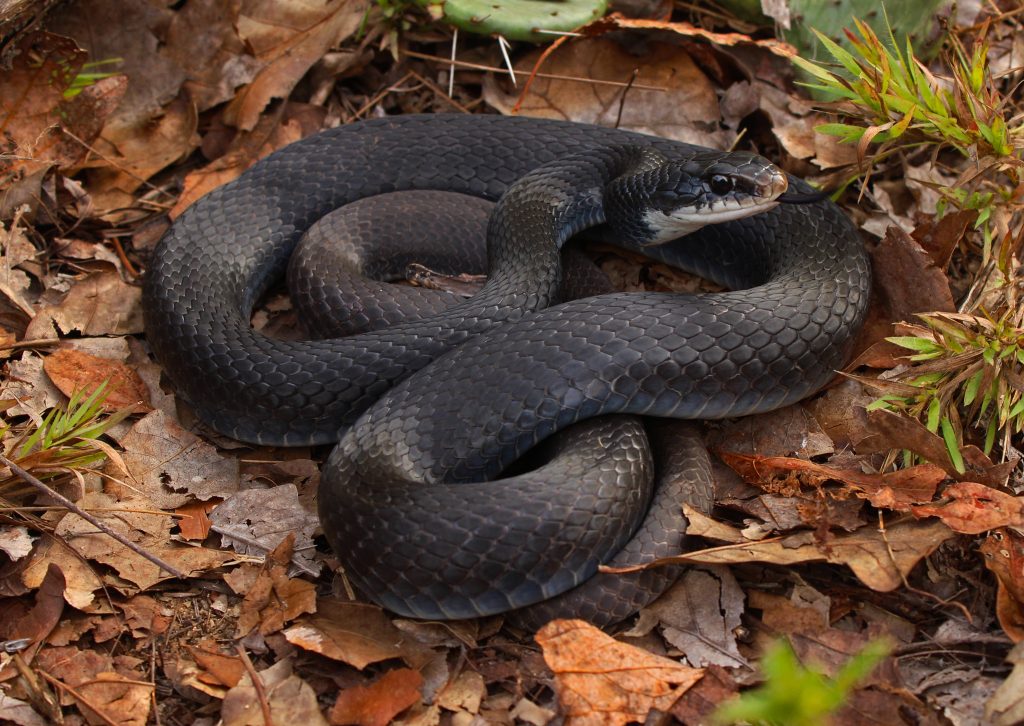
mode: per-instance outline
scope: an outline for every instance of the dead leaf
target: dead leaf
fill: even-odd
[[[978,216],[978,210],[967,209],[945,214],[938,218],[930,217],[924,219],[915,228],[911,235],[929,254],[936,266],[940,269],[945,270],[956,247],[963,237],[968,228],[975,222]]]
[[[786,87],[787,83],[779,76],[775,83],[764,77],[765,63],[756,61],[750,71],[751,75],[756,76],[751,85],[757,96],[757,110],[768,116],[771,122],[772,132],[786,152],[794,158],[813,162],[820,169],[826,170],[848,166],[857,163],[856,149],[853,145],[841,143],[837,137],[820,132],[815,128],[828,120],[822,114],[815,112],[810,102],[791,93]]]
[[[23,313],[29,317],[35,316],[35,309],[26,297],[30,292],[32,281],[25,270],[15,268],[35,259],[38,252],[26,235],[20,214],[14,214],[8,231],[0,221],[0,277],[0,292]],[[4,174],[1,164],[0,166],[0,175]],[[0,213],[4,203],[0,200]]]
[[[781,479],[787,484],[793,483],[819,487],[826,481],[842,482],[850,492],[871,502],[875,507],[884,507],[900,511],[909,511],[912,504],[931,500],[939,483],[946,479],[945,471],[934,465],[926,464],[880,474],[865,473],[857,470],[835,468],[800,459],[784,457],[765,457],[734,454],[730,452],[717,452],[720,458],[749,482],[760,485],[764,485],[774,479]],[[771,491],[778,485],[773,483]]]
[[[542,78],[534,79],[519,111],[524,116],[570,120],[610,127],[615,126],[677,140],[719,148],[728,147],[731,138],[718,126],[719,113],[717,96],[710,82],[683,48],[675,45],[653,42],[646,46],[643,60],[637,59],[616,42],[603,38],[587,38],[563,46],[543,63],[541,70],[546,73],[625,83],[634,78],[632,71],[636,68],[638,72],[623,104],[622,87]],[[485,86],[485,99],[504,113],[510,113],[518,95],[504,96],[493,82]],[[531,71],[542,51],[535,51],[523,57],[515,66],[521,71]],[[666,91],[645,90],[638,86],[652,86]],[[621,105],[621,121],[617,123]]]
[[[705,670],[705,674],[698,683],[684,693],[671,708],[671,714],[683,724],[705,724],[711,722],[710,716],[720,704],[738,694],[739,688],[735,680],[725,668],[717,665],[710,665]]]
[[[877,435],[867,438],[861,445],[861,453],[885,452],[891,449],[909,449],[929,461],[942,467],[948,477],[958,480],[974,481],[991,486],[1003,486],[1016,464],[1015,459],[996,465],[979,449],[972,444],[961,447],[961,453],[967,466],[966,473],[958,473],[950,458],[944,440],[937,434],[930,431],[918,420],[883,409],[877,409],[867,413],[869,428]]]
[[[332,659],[342,661],[360,670],[372,663],[399,657],[412,667],[418,667],[430,659],[430,651],[398,629],[379,607],[355,602],[348,602],[321,597],[317,602],[317,614],[303,617],[283,632],[289,643]]]
[[[162,40],[173,14],[172,10],[139,0],[83,0],[63,7],[47,18],[47,28],[79,40],[94,60],[118,59],[118,63],[109,67],[128,76],[126,92],[92,146],[90,181],[90,193],[96,206],[104,212],[134,205],[134,192],[152,175],[191,152],[199,144],[196,132],[198,117],[195,107],[181,90],[185,71],[165,53]]]
[[[650,710],[668,711],[679,698],[702,677],[703,671],[619,642],[584,621],[576,620],[555,620],[543,627],[535,636],[542,649],[545,660],[554,673],[556,689],[567,726],[625,724],[635,721],[644,722]]]
[[[260,634],[265,635],[278,632],[289,622],[303,614],[316,612],[315,586],[310,582],[296,578],[289,578],[287,574],[291,560],[295,539],[294,533],[289,533],[267,556],[256,577],[237,593],[245,595],[238,621],[238,637],[243,637],[258,627]],[[226,578],[229,584],[234,588],[238,581]]]
[[[19,525],[1,525],[0,530],[0,548],[12,561],[16,561],[28,555],[31,550],[35,539],[28,532],[27,526]]]
[[[287,534],[295,537],[296,559],[313,573],[319,573],[320,565],[314,558],[315,552],[313,533],[319,526],[319,521],[315,512],[307,510],[300,501],[297,487],[290,483],[264,489],[247,489],[230,496],[213,510],[209,518],[220,534],[223,546],[229,546],[243,554],[261,556],[278,545]]]
[[[446,684],[437,697],[437,703],[444,709],[452,712],[465,714],[470,717],[475,716],[479,713],[481,704],[487,692],[483,677],[474,670],[465,669],[453,680]]]
[[[185,572],[201,572],[218,567],[231,558],[230,554],[216,550],[185,546],[169,541],[169,532],[173,522],[168,515],[157,510],[150,501],[140,498],[117,501],[100,492],[89,492],[77,502],[82,507],[93,512],[96,517],[143,549]],[[146,589],[172,576],[147,559],[103,533],[97,531],[93,525],[73,513],[67,513],[55,529],[55,534],[63,539],[83,558],[110,566],[124,579],[141,589]],[[109,585],[123,588],[123,582],[111,581]],[[65,571],[65,559],[56,560]],[[38,552],[35,557],[42,562],[43,557]],[[69,599],[69,603],[79,606]]]
[[[220,503],[218,499],[205,502],[197,501],[178,507],[174,514],[179,515],[178,522],[179,531],[182,539],[189,541],[204,541],[209,534],[212,523],[208,516],[210,511]]]
[[[116,672],[98,672],[89,681],[78,686],[72,695],[83,715],[92,723],[115,723],[125,726],[143,726],[147,724],[155,685],[143,682],[136,678],[128,678]]]
[[[518,721],[523,721],[532,726],[545,726],[553,721],[557,714],[555,711],[540,706],[525,697],[518,701],[515,705],[508,713],[509,717]]]
[[[227,655],[215,649],[217,645],[212,641],[208,643],[202,643],[197,646],[190,645],[186,646],[198,665],[204,669],[200,678],[214,684],[233,688],[239,683],[245,673],[245,666],[239,657],[235,655]]]
[[[148,683],[140,665],[142,661],[127,656],[114,658],[93,650],[67,646],[43,648],[32,664],[72,688],[63,694],[72,698],[90,724],[112,723],[128,726],[143,726],[147,723],[154,685]]]
[[[224,120],[246,132],[255,128],[264,109],[273,98],[287,99],[291,91],[313,64],[332,47],[339,44],[357,30],[367,10],[366,0],[328,0],[321,2],[310,0],[290,0],[286,2],[250,4],[238,16],[237,25],[239,36],[253,51],[257,59],[264,64],[251,83],[239,92],[224,111]]]
[[[30,704],[7,695],[4,691],[0,691],[0,718],[5,722],[22,726],[47,726],[53,722],[39,715]]]
[[[1013,726],[1024,721],[1024,643],[1018,642],[1007,656],[1006,660],[1013,664],[1013,670],[985,705],[985,716],[990,719],[992,726]]]
[[[257,674],[263,684],[264,695],[274,723],[316,726],[327,726],[328,722],[323,717],[314,691],[305,681],[292,673],[292,660],[285,658]],[[221,711],[221,718],[224,726],[261,726],[265,723],[260,703],[260,695],[252,684],[250,674],[246,673],[240,682],[225,695]]]
[[[728,46],[743,44],[753,45],[767,50],[783,58],[791,58],[797,54],[796,48],[788,43],[772,38],[757,40],[739,33],[718,33],[709,31],[686,22],[669,22],[636,18],[627,18],[617,12],[586,25],[580,32],[587,36],[599,35],[621,29],[667,31],[688,38],[701,38],[715,45]]]
[[[54,338],[58,332],[64,335],[76,332],[86,336],[121,335],[143,333],[141,305],[141,288],[125,283],[116,271],[111,270],[92,274],[74,284],[60,304],[44,306],[32,321],[24,335],[28,338]]]
[[[0,378],[0,398],[14,400],[19,403],[7,411],[11,415],[27,415],[38,425],[42,425],[44,412],[60,403],[63,399],[62,394],[52,383],[44,371],[44,363],[42,358],[34,353],[26,351],[19,360],[9,361],[5,366],[5,375]]]
[[[997,577],[997,594],[996,613],[1003,630],[1016,643],[1024,642],[1024,537],[1009,528],[1000,528],[992,531],[978,549],[984,558],[986,567]]]
[[[48,566],[46,574],[35,596],[35,603],[31,610],[15,623],[5,623],[2,629],[7,639],[28,638],[34,644],[42,643],[48,636],[60,620],[64,609],[64,592],[66,585],[64,575],[58,566],[52,563]]]
[[[987,486],[971,482],[959,482],[946,487],[943,492],[944,502],[923,504],[912,506],[912,512],[919,517],[937,516],[952,530],[966,534],[978,534],[1000,527],[1024,527],[1024,497],[1015,497]]]
[[[171,509],[189,503],[194,497],[204,501],[214,497],[227,497],[238,489],[239,477],[237,458],[222,455],[212,446],[184,429],[160,410],[155,410],[136,422],[128,433],[118,440],[124,451],[123,460],[139,493],[150,499],[160,508]]]
[[[361,726],[386,726],[401,712],[421,700],[420,688],[423,683],[423,678],[418,671],[407,668],[390,670],[368,686],[358,685],[340,691],[329,715],[329,721],[333,724],[357,724]]]
[[[776,456],[795,456],[806,458],[834,453],[835,448],[832,441],[821,428],[816,419],[799,404],[768,413],[744,417],[725,424],[716,434],[711,443],[712,448],[737,453]]]
[[[166,42],[163,51],[188,73],[185,87],[200,113],[232,99],[238,87],[251,82],[262,63],[249,54],[235,27],[242,4],[241,0],[229,0],[225,2],[189,2],[175,12],[168,28]]]
[[[3,135],[0,162],[0,188],[6,190],[0,198],[0,217],[7,219],[20,204],[27,203],[34,207],[38,199],[43,175],[52,165],[69,164],[82,157],[85,150],[63,135],[61,125],[61,109],[67,105],[62,94],[71,84],[86,59],[86,55],[72,39],[42,31],[22,35],[15,51],[11,55],[11,67],[0,76],[0,131]]]
[[[222,156],[203,168],[192,172],[185,177],[184,190],[169,213],[170,218],[174,219],[193,203],[214,189],[235,179],[259,160],[273,152],[321,129],[323,110],[291,102],[282,105],[278,111],[260,117],[256,127],[251,131],[240,132],[235,135],[228,150]]]
[[[32,590],[40,587],[51,565],[58,566],[64,575],[66,584],[63,596],[67,603],[80,610],[89,612],[95,609],[95,592],[104,586],[95,570],[75,552],[65,545],[52,538],[47,538],[39,542],[28,560],[28,564],[21,576],[23,584]]]
[[[124,622],[131,630],[134,638],[139,639],[164,634],[172,622],[168,611],[160,602],[147,595],[141,594],[133,597],[117,606],[123,612]]]
[[[830,536],[819,542],[814,532],[802,532],[755,542],[746,541],[739,530],[717,522],[685,505],[684,512],[690,523],[687,534],[721,539],[735,544],[690,552],[684,555],[660,559],[643,567],[671,564],[732,564],[746,562],[763,562],[780,565],[822,561],[847,565],[864,584],[876,591],[887,592],[899,587],[914,565],[955,534],[943,522],[924,523],[910,521],[900,521],[887,526],[884,534],[873,528],[863,528],[854,533]],[[608,572],[629,572],[640,568],[607,568]]]
[[[641,633],[648,629],[646,624],[652,621],[660,624],[663,638],[683,653],[689,663],[700,668],[713,664],[731,667],[749,667],[748,663],[737,648],[736,636],[744,609],[744,593],[728,568],[688,569],[682,579],[650,605],[642,610],[637,624],[630,633]]]
[[[866,409],[878,396],[869,393],[858,380],[842,379],[821,394],[806,403],[807,410],[813,415],[825,434],[834,442],[834,446],[840,450],[851,449],[858,453],[867,453],[861,447],[863,442],[878,434],[868,425],[868,415]]]
[[[143,413],[153,410],[149,403],[148,390],[137,373],[122,362],[92,355],[73,349],[58,349],[45,358],[43,364],[47,374],[61,392],[70,398],[76,392],[87,398],[101,385],[106,383],[101,406],[108,412],[130,410],[134,413]]]
[[[752,589],[749,595],[749,606],[752,610],[761,612],[760,620],[769,631],[787,635],[814,636],[831,628],[831,599],[815,590],[811,596],[795,587],[788,596]],[[809,590],[809,586],[801,586]]]
[[[856,346],[857,351],[863,351],[849,367],[867,364],[877,367],[892,368],[899,362],[894,358],[907,355],[906,351],[884,340],[887,336],[893,336],[893,323],[914,320],[915,313],[956,310],[947,277],[924,248],[899,227],[890,224],[883,239],[871,252],[873,276],[872,305]]]

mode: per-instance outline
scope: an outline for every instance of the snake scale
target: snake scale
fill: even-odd
[[[719,152],[619,130],[517,117],[435,115],[374,120],[331,129],[282,149],[200,200],[176,220],[153,254],[143,295],[147,338],[178,392],[205,422],[224,435],[260,444],[293,445],[339,442],[324,467],[318,502],[323,530],[355,584],[373,600],[403,615],[436,618],[470,617],[529,606],[578,587],[629,541],[647,510],[651,487],[623,483],[651,478],[640,423],[617,413],[680,419],[715,419],[765,411],[793,403],[821,388],[844,363],[866,311],[870,276],[866,255],[853,225],[832,202],[768,205],[757,214],[703,227],[678,240],[652,246],[649,227],[696,187],[714,186],[735,167],[768,167],[753,155]],[[250,328],[249,317],[260,296],[283,274],[299,238],[318,219],[351,201],[388,192],[420,189],[444,190],[500,201],[489,221],[489,280],[477,296],[437,314],[354,336],[297,342],[271,339]],[[698,296],[662,293],[615,293],[557,304],[559,247],[573,234],[594,225],[657,257],[736,291]],[[536,470],[480,487],[467,483],[494,479],[542,441],[551,450]],[[813,190],[791,177],[788,193],[807,194]],[[585,594],[590,612],[607,610]],[[714,219],[715,202],[702,211]]]

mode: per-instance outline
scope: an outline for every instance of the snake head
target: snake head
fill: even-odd
[[[642,246],[657,245],[693,232],[705,226],[742,218],[774,208],[788,189],[788,179],[783,171],[760,156],[745,152],[700,152],[680,160],[667,159],[660,166],[645,173],[649,183],[649,192],[639,212],[647,237]]]

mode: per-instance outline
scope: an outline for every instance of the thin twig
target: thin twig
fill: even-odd
[[[380,91],[362,106],[353,116],[352,120],[358,120],[391,92],[400,88],[411,76],[411,72],[408,72],[393,84]]]
[[[450,64],[448,74],[448,94],[449,98],[453,97],[456,56],[459,28],[455,26],[453,34],[451,49]]]
[[[240,658],[253,684],[262,712],[265,726],[273,726],[273,722],[272,715],[264,684],[260,676],[256,670],[244,647],[239,643],[236,648]]]
[[[416,71],[410,70],[411,75],[430,90],[440,99],[449,104],[461,113],[469,114],[470,110],[456,101],[434,82],[418,73]]]
[[[503,74],[508,72],[507,69],[464,61],[460,61],[409,50],[405,50],[404,55],[414,58],[434,61],[445,64],[473,70],[489,71]],[[537,73],[535,77],[548,79],[584,83],[594,85],[605,85],[619,87],[629,86],[628,82],[623,82],[588,78],[558,74]],[[640,84],[632,84],[633,89],[663,92],[667,92],[669,88],[661,86],[652,86]],[[518,75],[531,75],[531,71],[513,70]]]
[[[73,687],[65,683],[43,671],[38,671],[39,675],[50,684],[58,688],[67,692],[80,706],[84,706],[110,726],[118,726],[118,723],[105,714],[102,709],[95,705],[80,693]]]
[[[41,347],[55,345],[61,342],[59,338],[38,338],[14,342],[6,344],[0,344],[0,349],[4,350],[8,350],[20,348],[37,347]]]
[[[178,579],[186,579],[186,575],[174,567],[148,552],[93,516],[25,470],[0,454],[0,464],[8,467],[16,475],[42,493],[54,499],[67,509],[73,512],[91,524],[99,530],[113,538],[137,554],[143,557]]]
[[[627,94],[634,84],[639,74],[639,67],[634,67],[629,83],[623,90],[620,99],[618,111],[614,128],[619,128],[620,126],[625,104]]]

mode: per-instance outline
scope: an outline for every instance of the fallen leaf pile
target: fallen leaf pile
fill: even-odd
[[[1017,460],[995,461],[968,444],[957,467],[944,440],[914,419],[870,408],[907,352],[886,340],[921,312],[954,311],[966,285],[962,252],[978,214],[963,211],[936,218],[934,184],[950,172],[920,158],[904,160],[904,178],[878,179],[868,200],[842,199],[865,235],[874,271],[873,306],[847,373],[813,399],[780,411],[706,426],[706,440],[716,456],[716,509],[710,517],[687,508],[691,551],[670,561],[687,565],[678,583],[636,617],[605,633],[577,620],[555,620],[533,634],[500,617],[448,623],[410,621],[358,600],[318,530],[316,495],[325,450],[249,447],[206,430],[168,388],[145,343],[140,284],[154,244],[186,207],[288,143],[340,124],[396,113],[493,111],[625,127],[692,143],[760,149],[794,173],[835,188],[857,161],[857,149],[815,129],[824,119],[793,84],[793,47],[732,13],[651,3],[591,23],[578,38],[508,48],[489,38],[460,39],[414,6],[364,0],[187,0],[83,0],[0,4],[0,362],[0,445],[51,490],[46,495],[7,465],[0,468],[4,517],[0,527],[0,720],[20,723],[406,724],[708,722],[719,705],[758,684],[758,661],[772,642],[785,637],[803,663],[831,676],[868,643],[884,638],[893,652],[845,701],[835,723],[1017,723],[1024,719],[1024,491]],[[623,289],[695,292],[709,285],[662,265],[599,246],[590,252]],[[261,329],[289,331],[297,326],[289,304],[273,297],[253,317]],[[993,53],[1019,57],[1019,21],[1012,13],[994,20]],[[899,468],[887,465],[892,450],[917,463]]]

